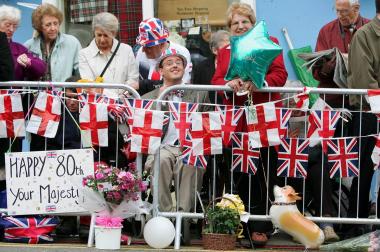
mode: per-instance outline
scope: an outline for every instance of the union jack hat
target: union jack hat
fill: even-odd
[[[187,63],[187,61],[185,57],[176,50],[173,48],[167,48],[162,54],[158,60],[157,65],[157,69],[161,67],[162,66],[162,62],[168,57],[172,56],[176,56],[180,58],[183,62],[184,69],[186,67]]]
[[[156,18],[150,18],[141,22],[139,26],[139,34],[136,39],[137,44],[138,44],[144,47],[151,47],[166,42],[168,37],[169,37],[169,33],[167,29],[164,27],[163,23],[160,19]]]

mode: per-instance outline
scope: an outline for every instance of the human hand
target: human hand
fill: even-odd
[[[27,67],[31,65],[31,60],[26,54],[22,54],[17,58],[17,62],[24,67]]]
[[[245,81],[243,84],[243,89],[249,92],[250,93],[255,92],[253,91],[257,90],[257,88],[255,84],[251,81]]]
[[[243,81],[239,78],[235,79],[234,79],[226,83],[226,85],[230,86],[235,93],[239,92],[241,90],[243,83]]]

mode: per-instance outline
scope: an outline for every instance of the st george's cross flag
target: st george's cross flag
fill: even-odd
[[[216,108],[216,112],[220,113],[222,122],[222,128],[223,146],[228,147],[230,143],[232,135],[235,131],[237,125],[240,119],[244,112],[244,109],[241,107],[230,105],[226,105],[218,106],[217,104]]]
[[[277,116],[275,104],[272,102],[262,104],[245,108],[247,124],[247,131],[249,136],[251,147],[256,148],[279,145],[280,143],[279,124]]]
[[[185,141],[183,145],[183,149],[181,154],[179,158],[183,160],[182,161],[184,164],[200,168],[206,169],[207,167],[207,157],[206,157],[203,155],[194,155],[192,148],[192,144],[191,135],[187,133]]]
[[[357,138],[337,138],[326,140],[328,154],[328,162],[330,178],[334,178],[335,177],[339,178],[346,177],[356,177],[359,175],[358,156],[359,158],[358,151],[358,145]]]
[[[26,131],[48,138],[54,138],[57,132],[61,116],[61,101],[59,96],[61,96],[63,92],[49,91],[43,91],[38,94],[29,122],[27,126]]]
[[[222,144],[222,133],[221,126],[222,122],[219,114],[215,112],[194,112],[192,115],[192,127],[190,132],[192,139],[192,145],[193,151],[195,155],[205,155],[222,154],[223,145]]]
[[[374,165],[374,169],[379,169],[380,167],[380,134],[376,137],[376,143],[371,156],[372,161]]]
[[[21,137],[25,136],[25,122],[22,103],[21,96],[20,94],[12,92],[12,90],[4,90],[0,95],[0,138],[6,138]]]
[[[232,171],[252,174],[256,174],[257,171],[260,164],[260,150],[252,148],[249,144],[249,137],[247,133],[233,133],[232,136]]]
[[[189,133],[191,126],[191,117],[192,113],[197,111],[199,105],[194,103],[178,102],[169,101],[170,120],[173,121],[170,123],[173,123],[176,130],[180,146],[183,146],[185,142],[187,134]]]
[[[309,107],[310,102],[309,99],[309,92],[307,88],[305,87],[304,86],[304,91],[301,93],[297,94],[294,96],[294,100],[296,104],[295,104],[297,109],[298,108],[303,111],[307,111]]]
[[[79,118],[79,123],[81,130],[81,134],[83,147],[99,146],[104,147],[108,146],[108,121],[107,104],[103,103],[86,103],[81,111]]]
[[[161,144],[162,128],[163,130],[164,113],[163,111],[159,111],[139,109],[134,110],[133,122],[131,132],[131,152],[134,152],[146,154],[155,154],[159,148]]]
[[[309,140],[304,140],[297,138],[282,138],[278,153],[278,161],[277,176],[285,177],[302,178],[306,178],[307,176],[308,161],[309,145]]]
[[[367,100],[370,105],[371,111],[374,113],[380,113],[380,90],[378,89],[368,89],[366,99],[367,97]]]

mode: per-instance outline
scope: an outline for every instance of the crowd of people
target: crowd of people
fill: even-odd
[[[140,47],[135,55],[130,45],[118,41],[119,21],[113,14],[105,12],[93,16],[92,29],[94,38],[86,48],[82,48],[78,39],[71,35],[60,32],[64,14],[54,6],[46,3],[36,8],[32,15],[32,24],[35,31],[33,37],[23,45],[13,41],[13,35],[20,22],[21,14],[17,8],[4,5],[0,7],[0,81],[24,80],[31,81],[41,80],[55,82],[84,80],[93,82],[124,83],[136,89],[144,99],[156,99],[166,88],[180,84],[228,85],[234,93],[222,93],[187,91],[167,96],[169,101],[207,104],[214,103],[244,106],[249,98],[253,105],[276,100],[275,107],[283,107],[280,93],[257,93],[254,83],[237,78],[230,81],[224,79],[232,56],[228,37],[245,35],[255,25],[256,19],[253,9],[245,3],[231,3],[226,16],[228,31],[221,30],[212,34],[209,44],[212,56],[193,66],[189,50],[169,40],[169,33],[160,19],[152,17],[141,22],[136,43]],[[376,0],[376,16],[371,20],[360,16],[360,0],[335,0],[337,18],[321,28],[317,40],[316,51],[338,48],[341,53],[349,55],[348,87],[353,88],[374,89],[380,86],[380,0]],[[210,177],[209,171],[187,167],[178,159],[181,153],[175,128],[171,120],[164,129],[160,153],[159,194],[159,211],[173,211],[171,191],[174,182],[177,195],[177,211],[194,211],[195,191],[201,191],[203,177]],[[232,180],[234,191],[239,194],[251,214],[265,215],[269,204],[267,193],[273,199],[272,187],[276,185],[283,185],[286,181],[276,175],[277,159],[277,150],[273,146],[260,148],[260,159],[263,169],[258,169],[256,175],[250,177],[245,174],[235,174]],[[374,204],[370,208],[368,198],[374,167],[370,158],[375,142],[375,138],[362,138],[360,149],[360,179],[354,178],[350,191],[348,216],[366,218],[371,210],[376,212],[378,187],[374,186],[376,192],[370,201]],[[310,149],[309,162],[309,175],[306,181],[314,202],[315,215],[327,217],[337,215],[333,206],[331,181],[328,175],[326,155],[322,158],[322,147],[318,145]],[[36,135],[32,137],[30,150],[73,148],[80,148],[80,132],[73,120],[79,120],[79,106],[76,89],[66,89],[66,110],[74,116],[65,116],[61,121],[56,138],[47,140]],[[378,134],[377,118],[374,114],[353,112],[351,121],[345,125],[342,120],[335,133],[336,137]],[[122,149],[127,129],[110,123],[109,148],[101,150],[98,159],[108,162],[118,160],[118,164],[126,164],[125,155],[116,153]],[[269,87],[284,87],[288,76],[282,53],[271,62],[265,78]],[[225,149],[223,155],[215,156],[219,175],[217,183],[218,195],[230,187],[231,149]],[[325,101],[333,108],[346,108],[354,111],[369,110],[368,105],[355,96],[325,95]],[[338,88],[333,79],[336,60],[332,58],[313,70],[313,74],[320,87]],[[250,223],[251,237],[255,243],[266,243],[273,227],[269,222]],[[321,223],[327,241],[340,240],[331,223]],[[125,95],[122,90],[104,89],[87,89],[115,98]],[[0,139],[1,156],[0,166],[4,166],[4,152],[10,148],[9,139]],[[153,172],[154,156],[148,156],[145,165],[147,171]],[[237,132],[245,132],[247,128],[243,117],[236,129]],[[21,150],[21,143],[11,145],[13,151]],[[240,96],[236,93],[246,89],[251,95]],[[302,191],[298,183],[294,180],[294,186]],[[203,105],[202,111],[212,109]],[[269,37],[277,45],[277,38]],[[380,176],[376,171],[375,180]],[[321,173],[322,166],[326,170]],[[292,179],[286,182],[292,184]]]

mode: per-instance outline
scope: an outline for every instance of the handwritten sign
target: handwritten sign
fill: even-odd
[[[176,0],[158,0],[158,17],[162,20],[166,21],[173,20],[177,20],[191,18],[195,18],[197,23],[199,18],[202,18],[202,23],[207,16],[207,23],[213,25],[225,25],[226,21],[226,13],[228,6],[228,0],[194,0],[190,1]]]
[[[49,151],[27,152],[5,153],[5,157],[7,192],[7,199],[8,211],[10,215],[39,214],[79,212],[86,211],[77,204],[81,200],[80,191],[78,187],[82,186],[82,178],[94,173],[93,151],[89,149],[77,149],[75,150],[63,150]]]

